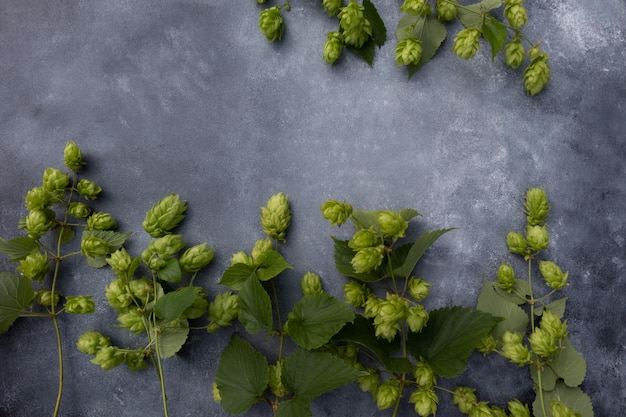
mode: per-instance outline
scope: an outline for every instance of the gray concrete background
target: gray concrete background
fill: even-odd
[[[440,239],[416,270],[433,283],[429,307],[475,304],[484,277],[493,278],[501,260],[511,260],[503,240],[508,230],[524,227],[520,204],[527,187],[544,186],[553,205],[549,222],[552,244],[546,256],[570,272],[568,315],[571,340],[587,360],[588,374],[582,388],[591,396],[597,417],[624,415],[626,400],[625,218],[626,188],[625,180],[626,6],[623,0],[526,1],[530,19],[525,32],[550,52],[553,77],[547,89],[534,99],[523,94],[522,72],[508,69],[499,56],[492,65],[486,43],[472,62],[460,61],[450,51],[457,25],[449,26],[449,36],[436,58],[407,82],[406,71],[393,62],[395,22],[400,1],[375,1],[387,25],[389,40],[377,53],[373,69],[349,53],[331,68],[320,59],[325,33],[337,27],[315,0],[293,1],[283,43],[269,44],[257,30],[258,7],[254,1],[117,0],[103,1],[3,0],[0,4],[0,176],[0,237],[18,237],[17,220],[25,214],[23,195],[38,183],[46,166],[61,167],[63,146],[70,138],[81,146],[89,165],[84,174],[105,189],[95,207],[114,214],[123,230],[135,231],[127,248],[136,256],[149,240],[140,225],[147,209],[165,194],[176,192],[189,202],[189,215],[182,230],[189,245],[205,241],[217,249],[216,261],[199,279],[212,297],[224,289],[216,284],[234,252],[248,249],[262,235],[258,220],[259,209],[275,191],[290,195],[294,217],[283,253],[297,269],[280,279],[286,309],[294,302],[300,274],[310,269],[322,275],[327,291],[340,297],[344,278],[334,271],[331,235],[349,232],[331,230],[317,209],[326,198],[344,199],[363,209],[413,207],[425,215],[410,227],[412,237],[425,230],[452,226],[460,228]],[[66,376],[62,416],[161,416],[159,387],[153,369],[132,374],[122,367],[105,373],[72,347],[77,337],[88,328],[108,332],[118,344],[134,340],[114,327],[116,317],[104,301],[104,285],[113,278],[109,270],[93,270],[80,263],[64,267],[62,290],[68,294],[94,293],[99,307],[96,315],[63,318]],[[19,320],[0,341],[0,416],[50,416],[56,393],[56,355],[52,325],[34,320]],[[164,364],[172,417],[227,415],[211,399],[211,386],[219,355],[236,327],[213,334],[194,332],[180,355]],[[511,397],[532,398],[527,375],[509,364],[472,357],[470,369],[455,382],[478,386],[479,397],[501,406]],[[315,416],[385,416],[354,383],[315,400],[312,409]],[[443,393],[438,416],[460,416]],[[248,416],[270,416],[268,407],[254,406]],[[3,257],[2,269],[14,270]],[[410,404],[400,414],[413,415]],[[272,345],[258,342],[268,353]]]

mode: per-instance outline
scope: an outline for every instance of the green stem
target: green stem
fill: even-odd
[[[528,280],[530,296],[530,306],[531,328],[531,332],[535,332],[535,323],[534,316],[535,304],[537,300],[534,299],[532,283],[532,259],[529,258],[527,262],[528,264]],[[539,368],[539,366],[534,363],[532,365],[537,367],[537,373],[538,393],[542,410],[544,417],[547,416],[543,394],[542,377],[542,372]],[[538,356],[534,354],[536,361],[538,362]]]
[[[160,348],[158,338],[159,331],[156,320],[156,316],[152,313],[152,319],[150,322],[150,328],[148,329],[148,333],[151,337],[150,343],[154,345],[156,356],[156,362],[155,367],[159,381],[162,399],[163,408],[165,417],[169,417],[169,414],[167,404],[167,398],[163,373]],[[157,288],[156,276],[153,273],[153,288]],[[155,290],[155,304],[157,299]],[[153,358],[153,363],[155,362]]]
[[[56,402],[53,415],[55,417],[57,417],[59,413],[63,391],[63,354],[61,336],[57,318],[56,316],[52,316],[57,341],[58,361],[59,373],[58,390]]]

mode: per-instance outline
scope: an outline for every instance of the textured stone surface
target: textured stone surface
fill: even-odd
[[[269,44],[256,29],[259,8],[254,1],[176,0],[45,1],[3,0],[0,6],[0,147],[0,237],[15,238],[17,220],[25,214],[22,196],[39,182],[45,166],[61,167],[64,143],[72,138],[80,145],[89,163],[86,175],[106,189],[96,207],[117,217],[121,230],[134,230],[128,250],[137,255],[149,240],[140,225],[146,210],[166,193],[178,192],[191,206],[183,231],[190,244],[206,241],[217,249],[216,261],[200,279],[212,297],[222,289],[217,283],[233,252],[249,249],[260,234],[258,211],[271,194],[281,190],[291,196],[294,223],[282,252],[297,269],[281,279],[279,289],[294,295],[300,274],[310,269],[320,274],[328,291],[337,296],[345,279],[333,270],[331,233],[335,233],[320,216],[318,207],[326,198],[344,199],[363,209],[414,207],[424,215],[411,228],[412,236],[432,228],[457,227],[430,250],[416,271],[433,283],[429,306],[474,305],[484,277],[493,277],[502,259],[511,260],[503,241],[507,231],[524,227],[520,204],[527,187],[544,186],[553,206],[549,223],[553,243],[546,255],[570,272],[571,285],[566,291],[571,340],[587,360],[588,370],[583,388],[591,397],[598,417],[624,415],[626,400],[625,258],[626,154],[626,47],[624,28],[626,9],[623,0],[526,1],[531,19],[525,32],[541,41],[551,56],[553,79],[543,93],[531,99],[522,92],[522,72],[507,69],[499,56],[492,65],[486,43],[472,62],[461,61],[451,54],[451,39],[460,27],[454,24],[437,57],[407,83],[405,70],[393,62],[395,2],[375,2],[388,25],[389,40],[378,52],[372,69],[349,53],[331,68],[320,57],[325,33],[336,28],[336,20],[327,18],[316,0],[293,1],[283,43]],[[96,294],[98,313],[87,317],[63,317],[66,376],[62,413],[63,417],[154,416],[162,415],[158,382],[152,370],[132,374],[122,367],[105,373],[72,346],[77,337],[88,328],[109,332],[118,343],[134,341],[113,327],[116,318],[104,301],[104,285],[112,278],[109,270],[92,270],[79,263],[65,267],[61,289],[67,294]],[[19,320],[0,340],[0,416],[49,416],[56,397],[56,355],[52,325],[42,320]],[[179,357],[165,362],[171,416],[226,416],[212,400],[210,388],[220,353],[237,327],[212,334],[194,332]],[[501,406],[513,395],[529,400],[533,391],[526,374],[510,364],[473,357],[470,369],[457,381],[479,386],[478,396]],[[314,416],[386,416],[354,384],[313,401]],[[460,415],[442,393],[439,415]],[[249,416],[271,415],[266,405],[252,407]],[[2,270],[14,269],[3,257]],[[400,414],[412,415],[410,404]],[[286,309],[295,301],[287,296]]]

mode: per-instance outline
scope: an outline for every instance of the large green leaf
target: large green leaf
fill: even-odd
[[[494,316],[504,318],[493,328],[493,335],[495,339],[500,340],[506,331],[515,332],[525,335],[529,324],[529,319],[528,315],[524,310],[514,303],[500,296],[497,291],[495,286],[492,282],[485,280],[482,290],[478,298],[477,308],[482,311],[492,314]]]
[[[454,229],[450,228],[448,229],[443,229],[425,232],[413,243],[407,254],[403,264],[393,270],[394,276],[406,278],[410,276],[418,261],[430,246],[441,236],[445,233]]]
[[[492,63],[495,57],[505,44],[508,37],[508,33],[504,25],[500,21],[490,16],[484,20],[481,30],[482,34],[489,43],[491,47],[492,53]]]
[[[173,258],[167,260],[164,266],[158,270],[158,276],[161,280],[172,283],[180,283],[182,276],[182,271],[179,263],[177,259]]]
[[[358,377],[366,374],[345,363],[345,361],[326,352],[314,351],[299,349],[291,355],[284,361],[282,377],[283,383],[287,389],[294,393],[296,397],[303,400],[312,399],[326,392],[353,381]]]
[[[373,229],[376,233],[380,233],[380,227],[378,221],[378,211],[369,211],[357,209],[358,210],[353,210],[352,214],[351,219],[356,228],[361,229]]]
[[[227,268],[222,277],[219,283],[228,287],[235,291],[239,291],[248,280],[251,277],[255,277],[255,268],[249,265],[241,263],[237,263]]]
[[[238,297],[238,303],[240,308],[238,316],[239,321],[241,322],[249,333],[254,334],[258,333],[265,327],[268,333],[272,330],[273,323],[271,299],[268,294],[259,281],[255,276],[251,276],[241,288]]]
[[[355,343],[369,350],[377,359],[379,363],[383,365],[386,370],[390,372],[399,374],[412,372],[413,366],[409,360],[391,356],[399,350],[400,346],[397,339],[390,343],[384,339],[375,338],[375,329],[372,322],[361,315],[357,315],[353,323],[347,324],[331,339],[336,342],[348,342]]]
[[[9,262],[16,262],[25,258],[34,250],[39,247],[37,243],[34,239],[27,237],[20,237],[7,240],[0,238],[0,253],[3,253],[9,255]]]
[[[497,322],[498,318],[482,311],[471,308],[458,307],[442,308],[431,312],[428,322],[421,333],[410,333],[408,340],[407,347],[410,353],[416,358],[423,357],[438,375],[445,377],[453,377],[461,373],[466,367],[467,360],[472,351],[477,347],[483,337],[490,332]]]
[[[0,333],[5,333],[8,329],[24,310],[27,307],[31,305],[35,297],[35,293],[29,280],[23,276],[15,274],[11,274],[6,272],[0,272]]]
[[[359,49],[351,45],[346,45],[346,47],[358,56],[368,63],[369,66],[373,66],[373,62],[375,53],[375,49],[376,45],[374,40],[370,39],[364,43]]]
[[[380,281],[384,276],[384,272],[386,265],[386,261],[383,261],[383,263],[380,267],[373,271],[368,273],[358,273],[354,271],[350,262],[353,257],[354,257],[355,253],[348,245],[348,240],[340,240],[334,237],[333,236],[334,244],[334,253],[335,265],[338,272],[346,276],[354,278],[364,282],[373,282]]]
[[[480,2],[468,5],[461,5],[457,6],[457,17],[465,27],[471,27],[480,28],[485,18],[489,13],[490,10],[500,7],[502,4],[502,0],[484,0]]]
[[[221,355],[215,377],[215,381],[221,397],[221,405],[228,412],[232,414],[240,414],[245,412],[258,400],[265,390],[269,381],[269,370],[266,358],[240,337],[233,335],[229,343]]]
[[[542,315],[544,310],[547,310],[551,312],[561,319],[565,312],[567,297],[563,297],[565,298],[558,299],[554,301],[544,305],[538,308],[535,308],[535,315]]]
[[[280,402],[278,410],[275,417],[309,417],[313,415],[310,408],[311,400],[308,399],[292,398],[285,401]]]
[[[270,280],[278,275],[286,269],[294,269],[284,258],[280,253],[274,250],[267,250],[259,257],[258,262],[259,264],[256,270],[257,277],[262,281]]]
[[[82,236],[83,241],[87,236],[94,236],[103,240],[107,242],[112,252],[121,248],[124,243],[128,237],[133,233],[131,232],[118,232],[110,230],[90,230],[84,229]]]
[[[288,327],[290,337],[300,346],[306,349],[315,349],[320,347],[326,343],[343,327],[345,323],[353,321],[355,315],[351,308],[343,302],[326,294],[323,293],[305,296],[298,301],[288,316]]]
[[[542,372],[542,385],[545,390],[553,390],[558,379],[561,379],[568,386],[575,387],[581,384],[584,380],[586,373],[586,362],[582,356],[576,351],[567,337],[562,340],[562,348],[558,354]],[[535,367],[531,367],[531,375],[535,384],[538,384],[538,372]]]
[[[526,280],[516,279],[514,287],[510,293],[503,289],[499,288],[497,284],[493,283],[493,287],[499,296],[506,300],[511,302],[517,305],[523,305],[527,303],[530,297],[530,286]]]
[[[538,394],[533,404],[533,413],[534,417],[553,417],[550,411],[550,401],[555,400],[560,401],[578,413],[583,417],[594,417],[594,415],[592,403],[588,395],[583,392],[579,387],[569,387],[561,381],[557,381],[555,390],[549,391],[543,391],[544,402],[546,405],[546,415],[543,414],[540,399]]]
[[[187,286],[166,294],[157,300],[154,306],[154,311],[157,317],[166,321],[172,321],[180,317],[184,311],[194,303],[196,298],[196,291],[193,287]]]
[[[186,341],[189,334],[189,328],[186,320],[181,322],[177,322],[175,327],[171,327],[166,323],[162,322],[159,328],[158,333],[153,335],[153,337],[157,337],[159,348],[159,356],[163,359],[173,356],[181,349]],[[184,325],[181,327],[181,323]]]
[[[421,68],[429,62],[443,43],[447,36],[447,30],[445,25],[436,18],[432,17],[422,17],[416,24],[413,30],[413,32],[417,38],[421,40],[422,48],[422,56],[420,60],[417,64],[412,64],[407,66],[409,75],[409,79]]]
[[[373,3],[369,0],[363,0],[363,5],[364,9],[363,14],[366,19],[370,22],[372,31],[372,38],[373,40],[379,48],[385,43],[386,39],[386,28],[383,20],[379,15],[376,8]]]

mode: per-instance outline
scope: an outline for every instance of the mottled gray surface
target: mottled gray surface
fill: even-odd
[[[140,225],[146,210],[166,193],[177,192],[190,203],[189,215],[183,230],[190,245],[204,241],[217,248],[216,261],[200,279],[212,297],[223,289],[216,284],[234,251],[247,250],[260,235],[258,211],[272,193],[283,191],[291,197],[294,220],[283,253],[297,270],[280,279],[280,291],[296,293],[299,274],[310,269],[322,275],[327,291],[338,296],[345,279],[334,271],[329,227],[317,209],[326,198],[344,199],[363,209],[414,207],[425,215],[411,227],[412,237],[429,228],[459,227],[436,243],[417,270],[433,284],[429,306],[474,305],[484,277],[493,277],[502,259],[511,260],[503,240],[508,230],[522,228],[521,200],[527,187],[544,186],[551,200],[551,247],[546,255],[570,272],[568,315],[571,340],[587,360],[588,372],[583,388],[591,397],[598,417],[624,415],[626,399],[625,219],[626,93],[625,3],[621,0],[526,1],[531,18],[525,32],[541,41],[551,56],[553,78],[546,90],[534,99],[523,94],[521,71],[507,69],[499,56],[492,66],[486,44],[469,63],[452,56],[450,34],[439,55],[410,81],[393,60],[393,31],[399,2],[377,1],[379,12],[388,23],[389,41],[378,51],[373,69],[349,54],[331,68],[320,59],[325,32],[336,28],[315,0],[294,1],[283,43],[269,45],[258,31],[256,2],[215,0],[84,0],[78,1],[2,0],[0,7],[0,176],[0,237],[17,237],[16,223],[25,213],[22,196],[39,182],[45,166],[61,166],[64,143],[72,138],[81,146],[89,164],[85,174],[106,189],[96,208],[114,214],[123,230],[134,230],[128,249],[137,255],[148,240]],[[105,373],[72,347],[79,334],[90,328],[111,333],[118,344],[132,339],[113,327],[116,318],[104,301],[104,285],[112,278],[110,270],[93,270],[80,263],[64,267],[62,289],[66,294],[93,293],[98,303],[97,315],[62,318],[66,374],[63,417],[161,416],[160,390],[152,370],[132,374],[123,367]],[[56,396],[56,354],[51,323],[34,319],[18,321],[0,340],[0,416],[49,416]],[[171,416],[226,416],[212,400],[210,388],[220,353],[235,328],[212,334],[195,332],[178,358],[165,361]],[[502,406],[513,395],[529,400],[532,391],[526,375],[513,365],[473,357],[470,369],[458,381],[479,386],[478,396]],[[385,416],[356,385],[349,385],[313,401],[314,416]],[[438,416],[460,416],[443,394]],[[248,416],[270,416],[268,407],[254,406]],[[400,414],[414,416],[408,404]],[[2,269],[15,268],[3,258]]]

